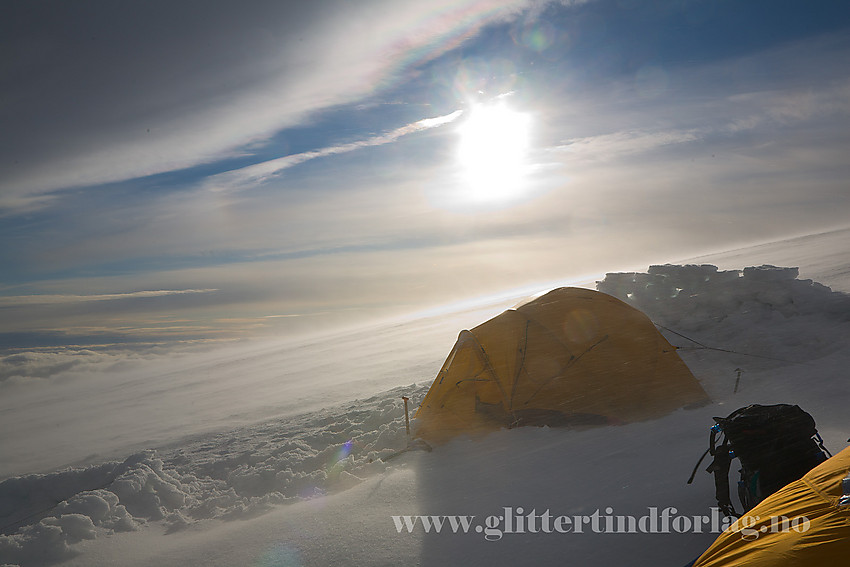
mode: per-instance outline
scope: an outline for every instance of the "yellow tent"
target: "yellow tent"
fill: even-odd
[[[428,441],[442,442],[460,433],[475,433],[519,425],[587,425],[630,422],[658,417],[686,405],[706,403],[707,395],[672,347],[643,313],[612,296],[582,288],[558,288],[514,310],[509,310],[460,335],[415,416],[416,435]]]
[[[817,466],[799,480],[789,484],[763,501],[725,530],[701,557],[694,563],[693,567],[730,567],[734,566],[759,567],[830,567],[850,564],[850,505],[839,505],[839,499],[842,495],[842,480],[850,470],[850,446],[840,453]]]

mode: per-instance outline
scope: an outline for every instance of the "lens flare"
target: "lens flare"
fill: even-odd
[[[297,549],[283,544],[278,544],[266,551],[254,562],[253,567],[300,567],[304,565],[301,555]]]
[[[343,470],[344,470],[348,461],[348,458],[352,451],[354,443],[354,439],[349,439],[334,453],[328,461],[326,467],[326,471],[330,479],[338,475]]]

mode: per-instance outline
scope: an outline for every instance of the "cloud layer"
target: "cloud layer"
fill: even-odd
[[[226,4],[65,5],[41,12],[38,4],[16,4],[1,24],[3,40],[16,55],[0,78],[3,93],[0,182],[0,265],[0,346],[11,348],[220,340],[259,333],[306,332],[522,287],[778,238],[846,225],[850,100],[850,46],[840,17],[821,7],[799,14],[790,7],[745,33],[733,16],[703,5],[595,3],[470,2],[288,4]],[[511,91],[506,102],[533,120],[526,184],[511,203],[470,203],[458,156],[458,129],[474,105]]]
[[[21,3],[8,7],[2,30],[5,51],[16,54],[0,83],[5,96],[0,111],[4,127],[1,144],[3,193],[0,207],[19,207],[62,187],[98,184],[195,166],[242,153],[247,144],[261,142],[282,128],[300,123],[318,110],[368,97],[384,84],[400,79],[408,61],[436,56],[452,38],[466,38],[482,27],[529,4],[524,1],[509,2],[470,0],[462,2],[357,2],[303,3],[253,2],[249,10],[239,2],[180,2],[151,2],[131,7],[103,1],[82,5]]]

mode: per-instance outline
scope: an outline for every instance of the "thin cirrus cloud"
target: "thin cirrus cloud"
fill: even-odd
[[[12,307],[42,305],[73,304],[90,302],[122,300],[192,294],[201,294],[219,291],[215,289],[187,289],[183,290],[148,290],[124,293],[81,295],[55,294],[46,294],[15,296],[0,296],[0,307]]]
[[[0,116],[3,123],[0,208],[15,209],[37,206],[55,190],[112,182],[186,168],[240,155],[285,128],[306,122],[317,111],[365,98],[404,76],[408,68],[445,52],[471,36],[487,24],[510,16],[538,1],[442,0],[435,2],[337,2],[312,8],[308,3],[259,2],[246,11],[241,3],[147,3],[133,7],[106,2],[92,9],[103,18],[90,18],[80,5],[59,5],[48,17],[22,3],[0,28],[4,51],[21,54],[12,72],[0,78],[0,87],[5,94]],[[174,23],[185,19],[193,23],[185,28]],[[76,21],[75,30],[69,30],[66,21]]]
[[[544,150],[547,159],[562,159],[570,166],[612,161],[659,151],[675,152],[683,146],[722,140],[744,148],[745,153],[758,150],[751,140],[765,138],[762,144],[768,144],[768,137],[782,131],[782,136],[769,142],[773,147],[788,142],[813,127],[821,133],[820,139],[808,142],[809,148],[829,151],[827,142],[844,131],[842,124],[850,114],[850,82],[841,76],[818,77],[823,71],[810,71],[804,68],[812,59],[834,60],[837,65],[845,67],[840,58],[828,54],[828,48],[844,47],[840,52],[846,53],[846,46],[830,39],[785,47],[720,65],[711,65],[681,72],[674,78],[681,84],[695,85],[689,89],[680,89],[679,100],[666,100],[639,107],[643,113],[650,109],[649,116],[666,115],[668,124],[666,128],[660,128],[647,119],[636,120],[632,115],[634,105],[619,103],[622,113],[614,116],[622,123],[638,125],[627,129],[610,128],[600,133],[560,140]],[[752,81],[739,76],[759,65],[767,67],[782,67],[800,77],[801,86]],[[718,86],[733,73],[730,69],[741,68],[736,81],[717,92]],[[799,52],[807,54],[809,58],[795,61],[792,55],[800,59]],[[708,101],[700,92],[712,94]],[[672,124],[688,125],[686,129]]]
[[[359,149],[392,143],[407,135],[449,124],[457,119],[464,113],[461,109],[449,114],[430,118],[426,118],[398,128],[387,133],[362,140],[323,148],[302,153],[294,154],[212,176],[205,181],[204,187],[215,192],[244,190],[263,183],[279,175],[285,170],[310,160],[354,151]]]

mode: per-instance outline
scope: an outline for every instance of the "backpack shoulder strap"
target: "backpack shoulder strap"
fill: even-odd
[[[700,465],[711,450],[709,447],[702,455],[694,467],[690,476],[688,479],[687,484],[692,484],[693,481],[698,470]]]
[[[715,497],[719,508],[725,517],[739,517],[731,502],[729,478],[729,471],[733,457],[728,440],[722,426],[724,419],[715,417],[716,424],[711,427],[708,453],[712,455],[713,459],[705,471],[713,475],[715,484]],[[723,436],[722,443],[718,444],[718,438],[721,434]]]
[[[708,449],[703,453],[695,465],[689,478],[686,484],[691,484],[695,477],[697,470],[707,455],[711,454],[714,457],[716,449],[715,447],[717,434],[720,430],[719,424],[716,425],[711,427],[710,432],[710,440]],[[713,418],[717,420],[721,418]],[[709,467],[708,471],[712,467]]]
[[[714,459],[705,470],[714,476],[715,486],[715,496],[719,507],[724,516],[729,517],[739,517],[731,503],[729,477],[729,473],[732,457],[730,452],[728,443],[724,440],[722,444],[717,447],[713,453]]]

